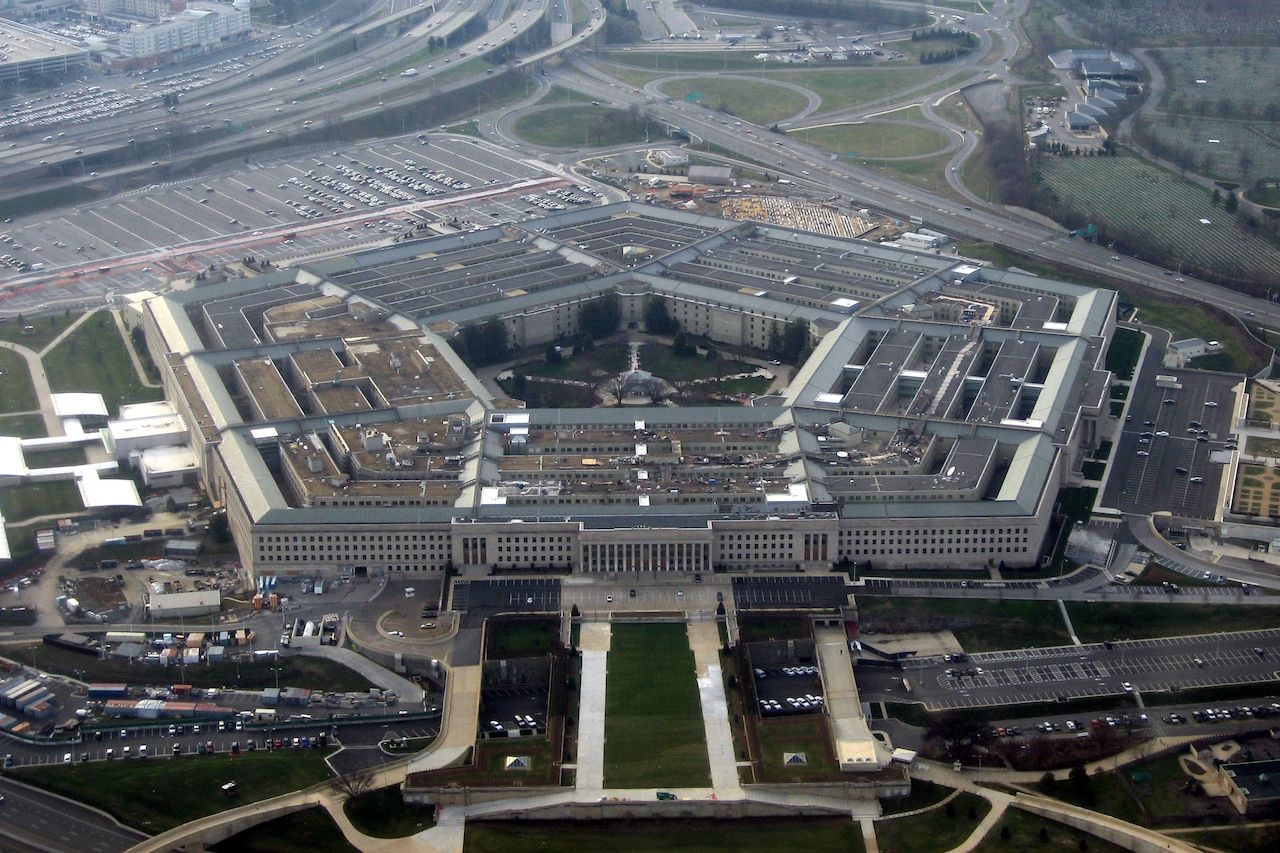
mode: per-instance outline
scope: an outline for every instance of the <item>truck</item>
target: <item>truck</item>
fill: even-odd
[[[923,225],[924,221],[922,217],[918,216],[909,216],[909,222],[915,225]]]
[[[418,76],[418,71],[415,67],[405,68],[402,72],[398,75],[404,78],[410,78]]]
[[[1177,377],[1172,375],[1156,375],[1155,380],[1155,387],[1167,389],[1181,389],[1182,386]]]

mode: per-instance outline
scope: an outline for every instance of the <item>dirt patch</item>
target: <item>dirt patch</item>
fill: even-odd
[[[962,92],[966,102],[984,126],[1006,122],[1011,119],[1011,100],[1014,91],[1004,83],[997,81],[990,81],[966,88]]]

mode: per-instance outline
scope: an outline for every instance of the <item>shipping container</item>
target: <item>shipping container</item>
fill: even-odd
[[[121,683],[91,683],[88,689],[88,698],[95,699],[124,698],[128,696],[128,688],[127,684]]]

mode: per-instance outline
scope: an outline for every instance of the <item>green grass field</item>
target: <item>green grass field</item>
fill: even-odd
[[[1061,205],[1076,210],[1105,227],[1109,235],[1129,244],[1158,252],[1172,263],[1184,262],[1188,271],[1204,269],[1237,279],[1262,283],[1280,283],[1280,250],[1260,237],[1251,236],[1239,228],[1231,215],[1211,204],[1209,191],[1172,174],[1133,157],[1069,157],[1045,156],[1040,161],[1039,175]]]
[[[604,777],[605,787],[697,787],[709,785],[710,777],[703,722],[694,669],[694,661],[684,624],[620,624],[613,627],[606,693]]]
[[[80,391],[102,393],[109,411],[114,411],[123,403],[151,401],[163,398],[163,389],[145,387],[140,383],[130,360],[123,340],[111,316],[105,312],[100,312],[74,331],[56,347],[44,356],[43,361],[51,388],[56,392]]]
[[[831,747],[826,715],[807,715],[801,716],[760,720],[755,726],[764,772],[763,782],[837,782],[844,779]],[[805,753],[807,764],[799,766],[784,765],[784,754],[792,752]]]
[[[581,93],[558,85],[552,85],[547,92],[538,102],[539,105],[589,102],[589,98]]]
[[[1010,853],[1023,853],[1032,849],[1049,853],[1075,853],[1086,848],[1081,846],[1082,841],[1092,853],[1117,853],[1125,849],[1095,836],[1017,808],[1008,808],[1004,815],[977,847],[978,853],[999,853],[1004,850]],[[1047,841],[1041,834],[1042,828],[1047,834]]]
[[[884,121],[834,125],[797,131],[791,134],[812,145],[841,155],[862,158],[908,157],[923,156],[940,151],[947,143],[942,131],[906,124],[900,124]]]
[[[518,366],[515,370],[530,375],[557,378],[569,378],[586,380],[620,373],[628,367],[628,348],[626,344],[618,343],[598,344],[590,350],[565,357],[557,362],[536,361]]]
[[[364,834],[382,838],[400,838],[415,834],[434,825],[434,807],[414,806],[405,804],[398,785],[393,785],[364,794],[357,798],[347,800],[344,804],[344,811],[355,827]]]
[[[732,853],[749,850],[753,853],[791,853],[798,850],[862,853],[864,845],[858,824],[847,819],[817,818],[719,820],[673,819],[658,820],[557,822],[545,821],[512,823],[494,822],[472,822],[465,828],[464,845],[465,853],[524,853],[528,851],[557,851],[561,853],[596,853],[603,850],[624,850],[628,853]]]
[[[229,804],[241,805],[295,791],[322,782],[331,775],[319,750],[291,750],[224,755],[92,762],[63,766],[26,767],[9,771],[18,779],[104,810],[122,822],[153,834],[228,808]],[[236,781],[240,794],[232,801],[221,793],[220,787],[228,781]]]
[[[651,372],[656,376],[676,382],[729,375],[754,371],[754,366],[722,358],[710,359],[698,355],[686,356],[678,356],[671,347],[661,344],[644,344],[639,351],[639,361],[641,369]]]
[[[1007,601],[968,599],[917,599],[862,596],[857,600],[861,624],[880,631],[931,630],[950,629],[969,653],[1023,647],[1064,645],[1071,642],[1054,601]]]
[[[14,342],[33,350],[39,352],[69,325],[74,322],[81,316],[81,312],[58,312],[44,315],[0,320],[0,340]],[[31,332],[23,332],[25,326],[33,327]]]
[[[1137,764],[1131,764],[1119,771],[1091,775],[1086,784],[1070,781],[1060,781],[1047,791],[1048,795],[1064,801],[1128,820],[1139,822],[1149,819],[1174,818],[1185,817],[1190,799],[1178,790],[1188,777],[1180,768],[1177,754],[1172,754]],[[1132,776],[1139,773],[1150,774],[1150,781],[1136,781]]]
[[[555,107],[523,116],[515,122],[514,131],[520,137],[535,144],[565,148],[589,148],[639,142],[645,139],[660,140],[666,138],[666,131],[661,125],[641,119],[634,118],[625,111],[588,105]]]
[[[706,107],[722,111],[754,124],[767,126],[796,114],[809,103],[804,95],[796,91],[761,80],[747,80],[740,78],[719,78],[707,76],[682,78],[661,84],[661,91],[678,100],[684,100],[691,93],[701,94],[699,103]]]
[[[912,816],[876,821],[875,830],[879,850],[883,853],[941,853],[957,846],[967,838],[990,808],[986,800],[972,793],[962,793],[946,805]]]
[[[10,523],[40,516],[80,512],[83,507],[77,486],[72,481],[54,481],[50,482],[32,482],[0,488],[0,514]]]
[[[1077,634],[1083,642],[1101,642],[1105,640],[1162,637],[1273,628],[1280,623],[1280,606],[1223,607],[1214,605],[1127,604],[1068,602],[1066,606]]]
[[[357,849],[346,841],[341,830],[324,809],[317,806],[268,821],[225,839],[209,848],[216,853],[295,853],[300,850],[318,853],[357,853]]]
[[[0,349],[0,413],[4,414],[37,410],[39,405],[26,362],[21,355],[7,349]]]
[[[553,650],[559,634],[559,622],[554,619],[508,619],[490,620],[488,624],[489,634],[486,646],[486,657],[491,660],[549,655]]]
[[[727,51],[634,51],[622,49],[601,52],[598,56],[605,61],[642,69],[651,69],[655,71],[672,72],[761,70],[762,61],[752,58],[755,54]]]
[[[881,805],[882,813],[886,816],[924,808],[935,804],[946,798],[954,789],[947,786],[916,778],[911,779],[911,792],[907,797],[881,798]]]
[[[820,114],[881,100],[907,91],[939,77],[945,72],[938,69],[874,69],[852,68],[790,71],[771,71],[760,76],[766,79],[771,77],[808,88],[821,98]]]
[[[26,415],[18,415],[0,416],[0,435],[13,436],[28,438],[45,437],[47,433],[43,419],[40,415],[30,414]]]

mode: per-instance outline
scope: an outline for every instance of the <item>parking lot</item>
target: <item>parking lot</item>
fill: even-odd
[[[819,576],[790,575],[784,576],[735,577],[731,580],[735,605],[738,610],[767,609],[829,609],[842,607],[848,604],[849,592],[846,588],[846,579],[842,576]]]
[[[973,654],[960,663],[933,656],[912,661],[899,673],[861,668],[856,674],[864,693],[922,700],[931,709],[986,707],[1034,701],[1054,701],[1128,693],[1123,684],[1128,683],[1140,698],[1141,691],[1160,691],[1272,681],[1280,667],[1280,630],[1259,630],[1197,636],[1114,642],[1109,649],[1103,644],[1052,647]],[[903,676],[910,682],[910,692],[901,685]]]
[[[501,731],[491,724],[496,721],[504,730],[517,729],[531,729],[544,730],[547,722],[548,692],[546,685],[489,688],[482,691],[479,713],[479,729],[483,732]],[[534,721],[534,725],[529,727],[527,720],[530,716]],[[518,720],[517,716],[527,719]]]
[[[1181,388],[1157,387],[1153,376],[1144,370],[1131,390],[1133,398],[1118,446],[1112,451],[1112,464],[1119,466],[1111,475],[1103,504],[1126,512],[1144,514],[1165,510],[1184,517],[1213,518],[1227,454],[1219,452],[1235,444],[1230,431],[1233,395],[1230,389],[1244,379],[1238,375],[1158,368],[1158,374],[1175,377]],[[1221,461],[1210,459],[1217,451]]]
[[[477,626],[485,619],[500,613],[534,613],[559,612],[561,608],[561,583],[559,579],[534,578],[502,578],[481,580],[456,580],[451,589],[451,609],[464,613],[464,625]]]
[[[825,709],[822,681],[816,664],[795,664],[790,666],[755,668],[753,674],[755,691],[757,696],[759,713],[763,716],[775,716],[808,713],[822,713]]]

